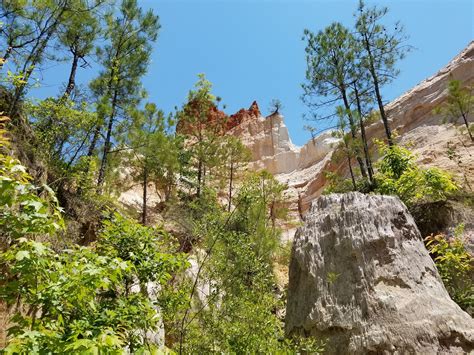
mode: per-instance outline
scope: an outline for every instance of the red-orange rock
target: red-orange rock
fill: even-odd
[[[215,126],[216,130],[223,134],[241,124],[246,119],[254,119],[260,117],[261,115],[257,102],[255,100],[248,109],[242,109],[233,115],[227,116],[224,112],[220,110],[212,103],[208,109],[206,124],[210,126]],[[191,133],[191,127],[185,127],[184,121],[179,121],[176,130],[178,133],[187,134]],[[198,110],[195,103],[189,103],[185,109],[189,111],[188,114],[192,115],[194,111]],[[196,116],[198,116],[199,112],[195,112]]]

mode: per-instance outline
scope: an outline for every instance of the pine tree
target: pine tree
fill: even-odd
[[[151,45],[157,38],[159,27],[158,16],[154,15],[151,10],[144,13],[142,9],[138,7],[136,0],[123,0],[120,9],[120,15],[116,18],[112,13],[106,16],[107,29],[106,36],[110,41],[97,54],[104,68],[97,79],[91,83],[91,87],[98,101],[98,121],[89,148],[88,156],[92,156],[102,130],[105,124],[105,138],[97,183],[100,194],[105,180],[108,157],[111,151],[113,142],[115,132],[114,128],[117,121],[121,119],[121,123],[127,125],[128,112],[129,108],[137,106],[143,95],[140,79],[146,73],[150,59],[152,49]]]
[[[384,7],[380,8],[376,7],[366,7],[364,1],[360,0],[357,13],[355,14],[357,39],[361,45],[362,53],[360,64],[369,72],[373,86],[374,94],[380,113],[389,146],[393,145],[392,133],[390,127],[387,114],[385,110],[381,90],[383,86],[393,81],[399,71],[394,67],[398,60],[403,59],[410,47],[403,44],[407,38],[404,32],[403,26],[398,22],[394,26],[393,30],[389,31],[386,26],[382,24],[382,20],[388,12],[388,8]]]
[[[353,145],[353,141],[347,133],[347,126],[346,122],[344,118],[345,113],[345,109],[339,106],[337,109],[339,119],[336,134],[335,132],[336,137],[340,138],[342,143],[342,151],[344,156],[347,161],[347,163],[351,179],[352,187],[355,192],[357,190],[357,186],[355,176],[352,165],[352,159],[354,156],[354,150],[350,147]]]
[[[70,72],[65,90],[64,95],[70,97],[76,85],[76,74],[81,60],[84,67],[88,65],[86,57],[91,54],[94,48],[95,41],[100,33],[100,22],[98,17],[106,0],[95,0],[94,4],[90,6],[87,1],[82,0],[78,2],[76,10],[62,23],[59,29],[59,46],[66,48],[72,58]]]
[[[341,101],[345,110],[345,117],[347,117],[349,129],[353,140],[358,140],[357,123],[353,113],[352,106],[350,99],[350,89],[356,79],[354,68],[356,56],[356,44],[355,39],[346,27],[336,22],[315,34],[308,30],[305,30],[305,37],[307,41],[306,51],[307,67],[306,75],[307,83],[302,85],[304,90],[303,101],[312,109],[320,110],[328,106]],[[356,152],[356,158],[359,164],[362,176],[367,178],[366,167],[362,158],[360,152]],[[314,101],[314,96],[326,98],[322,101]],[[323,119],[331,118],[335,115],[331,114],[322,118]]]
[[[32,3],[28,2],[24,4],[21,14],[25,14],[25,19],[27,19],[34,34],[32,36],[23,47],[25,49],[24,54],[18,61],[17,70],[21,78],[18,85],[15,86],[13,97],[8,112],[11,117],[16,112],[18,103],[25,93],[32,74],[36,67],[44,61],[48,47],[53,41],[62,22],[69,16],[76,11],[76,1],[70,0],[39,0]]]
[[[163,111],[157,109],[156,105],[151,103],[147,103],[143,110],[136,110],[133,115],[133,123],[128,131],[125,143],[129,149],[129,153],[126,158],[127,165],[131,165],[132,174],[136,180],[140,181],[143,187],[142,218],[142,224],[147,224],[147,212],[148,184],[153,183],[156,189],[161,189],[164,193],[164,201],[169,200],[174,182],[174,177],[178,169],[178,150],[170,131],[173,122],[165,117]]]
[[[206,175],[210,173],[213,168],[222,163],[220,155],[216,154],[221,148],[227,120],[225,114],[220,114],[217,109],[218,101],[216,97],[211,93],[212,84],[206,80],[204,74],[200,74],[198,82],[195,85],[195,90],[190,91],[187,102],[177,114],[177,118],[178,124],[177,131],[188,138],[187,147],[191,156],[191,163],[194,169],[194,174],[196,178],[196,193],[199,198],[203,189],[206,185]]]
[[[227,192],[228,204],[227,208],[229,212],[232,206],[232,202],[234,193],[234,190],[237,178],[241,175],[241,169],[249,162],[251,157],[251,153],[247,147],[245,147],[239,139],[233,136],[227,136],[224,143],[222,148],[223,152],[223,160],[225,163],[224,169],[227,173],[228,177],[228,194]]]
[[[4,0],[0,6],[0,20],[1,24],[0,29],[0,35],[6,47],[2,48],[3,53],[0,63],[0,69],[2,69],[4,65],[13,55],[22,53],[23,49],[35,40],[34,32],[31,21],[28,21],[28,18],[26,6],[26,0]]]
[[[454,123],[461,117],[472,142],[474,140],[469,121],[469,116],[474,108],[474,97],[473,95],[474,87],[468,87],[462,88],[460,80],[451,80],[448,84],[448,96],[446,101],[440,108],[440,112],[450,121]]]

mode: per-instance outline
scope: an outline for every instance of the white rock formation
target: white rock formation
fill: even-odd
[[[261,116],[255,101],[248,110],[241,110],[233,116],[238,116],[238,123],[229,133],[238,136],[251,151],[253,156],[252,169],[265,169],[274,174],[279,181],[288,185],[287,193],[290,203],[290,217],[292,221],[285,227],[285,239],[292,239],[301,215],[307,212],[312,201],[321,195],[326,183],[325,172],[343,171],[347,169],[345,162],[336,163],[331,160],[337,141],[329,132],[319,135],[301,147],[293,145],[283,118],[279,113],[265,117]],[[439,167],[452,172],[458,176],[461,184],[467,179],[474,188],[474,145],[462,139],[455,127],[442,125],[442,118],[432,111],[446,99],[448,81],[452,79],[458,79],[465,85],[474,84],[474,40],[445,67],[431,77],[425,80],[386,106],[392,129],[397,131],[401,138],[401,144],[410,144],[415,153],[419,155],[420,164]],[[141,209],[141,186],[136,186],[119,197],[124,204]],[[384,138],[384,132],[382,122],[376,122],[366,128],[368,138]],[[455,159],[449,159],[447,152],[449,143],[454,150],[461,152],[463,159],[461,167]],[[151,208],[161,200],[157,194],[150,196],[149,204]]]
[[[474,184],[474,145],[461,139],[455,127],[442,125],[442,118],[432,111],[446,99],[448,82],[453,79],[459,80],[465,85],[474,84],[474,40],[445,67],[436,74],[422,82],[386,106],[391,126],[402,138],[402,143],[410,143],[415,152],[419,154],[419,162],[426,165],[437,166],[458,175],[461,185],[466,178]],[[327,132],[312,139],[301,148],[292,143],[281,115],[275,114],[268,117],[248,117],[230,132],[240,137],[245,145],[253,152],[253,168],[264,168],[273,173],[280,182],[288,184],[288,196],[291,202],[290,209],[293,222],[300,220],[299,215],[307,211],[312,201],[322,193],[326,180],[324,172],[329,171],[346,170],[345,162],[337,163],[331,162],[331,156],[338,141]],[[380,121],[369,125],[366,130],[369,138],[384,138],[383,126]],[[462,151],[464,161],[461,166],[447,155],[448,143],[455,149]],[[291,238],[296,229],[287,227],[287,238]]]
[[[327,354],[460,354],[474,352],[474,320],[451,300],[427,251],[412,217],[398,198],[394,197],[350,193],[322,196],[314,202],[305,219],[305,225],[297,231],[292,251],[285,330],[288,335],[297,334],[328,340]]]

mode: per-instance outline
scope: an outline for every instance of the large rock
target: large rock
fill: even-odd
[[[297,334],[316,337],[320,339],[327,338],[329,354],[406,353],[435,354],[468,353],[474,350],[474,320],[451,300],[427,251],[412,217],[398,198],[394,197],[350,193],[323,196],[314,202],[305,219],[305,225],[298,230],[295,238],[290,266],[288,298],[285,329],[288,335]]]

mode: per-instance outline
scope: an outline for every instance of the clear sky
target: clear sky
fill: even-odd
[[[301,116],[307,111],[300,99],[302,92],[300,85],[304,80],[306,64],[302,35],[305,28],[316,32],[336,20],[350,27],[353,23],[353,13],[357,4],[356,0],[202,0],[138,0],[146,8],[152,7],[159,16],[162,27],[155,47],[149,72],[143,81],[149,93],[149,99],[167,112],[171,112],[175,106],[181,106],[197,78],[197,73],[204,73],[214,86],[214,94],[222,97],[227,113],[233,113],[257,100],[264,115],[268,113],[267,109],[272,98],[279,98],[284,106],[282,112],[294,143],[302,146],[308,139],[310,134],[302,129],[306,123]],[[474,0],[393,0],[376,2],[391,8],[386,22],[402,21],[410,38],[409,43],[416,48],[399,65],[401,73],[395,82],[383,90],[384,98],[388,101],[395,98],[440,69],[474,39]],[[67,78],[66,68],[61,65],[47,70],[44,75],[45,87],[43,93],[56,91]],[[81,69],[78,74],[81,82],[94,76],[94,71]]]

